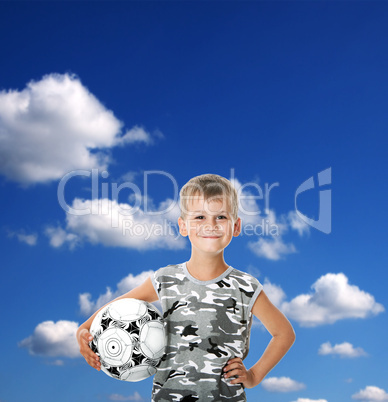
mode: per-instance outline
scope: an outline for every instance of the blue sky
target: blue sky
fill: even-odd
[[[233,240],[224,255],[231,266],[256,275],[275,304],[286,313],[296,330],[296,344],[260,386],[246,392],[250,401],[276,402],[388,401],[386,332],[387,326],[386,182],[388,65],[386,53],[388,4],[384,2],[220,2],[73,2],[0,2],[0,40],[3,57],[0,66],[0,155],[2,279],[0,283],[3,313],[0,401],[149,401],[152,379],[133,384],[116,381],[91,369],[78,355],[74,331],[101,303],[135,286],[154,269],[189,259],[189,244],[176,234],[177,207],[175,190],[195,175],[212,172],[230,178],[244,197],[243,234]],[[270,335],[255,321],[247,367],[261,356]],[[305,223],[297,212],[316,221],[331,208],[329,234]],[[296,211],[295,199],[299,186],[312,177],[316,186],[298,195]],[[318,188],[318,173],[331,173],[329,183]],[[320,191],[331,190],[329,201],[319,203]],[[69,208],[89,212],[75,216]],[[133,208],[134,215],[124,216],[124,209]],[[268,206],[259,193],[268,194]],[[265,223],[275,231],[264,230]]]

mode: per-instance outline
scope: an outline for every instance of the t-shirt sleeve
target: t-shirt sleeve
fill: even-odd
[[[158,279],[159,277],[159,273],[160,269],[156,271],[151,275],[151,281],[154,288],[158,296],[158,297],[160,301],[160,283]]]
[[[257,298],[263,289],[263,286],[256,278],[252,277],[252,286],[254,290],[254,292],[249,303],[247,311],[250,313]]]

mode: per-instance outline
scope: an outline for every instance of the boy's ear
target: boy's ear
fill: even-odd
[[[242,226],[241,218],[238,218],[236,222],[234,224],[233,236],[235,237],[239,236],[239,235],[241,232],[241,224]]]
[[[182,236],[186,237],[188,234],[187,230],[187,226],[184,220],[180,217],[178,219],[179,231]]]

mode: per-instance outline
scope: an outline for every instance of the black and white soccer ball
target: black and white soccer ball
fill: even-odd
[[[140,381],[155,374],[165,349],[165,335],[164,324],[160,312],[150,303],[136,299],[126,298],[112,302],[100,311],[93,320],[90,330],[93,339],[89,344],[93,351],[100,356],[101,370],[111,377],[121,380],[133,382]]]

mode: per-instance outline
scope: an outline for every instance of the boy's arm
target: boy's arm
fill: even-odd
[[[98,370],[100,370],[100,366],[99,357],[91,350],[89,346],[89,342],[93,339],[89,331],[91,325],[95,317],[100,310],[113,301],[106,304],[98,310],[87,320],[78,328],[76,335],[80,348],[80,352],[83,356],[89,365]],[[154,288],[150,277],[145,282],[137,287],[113,300],[118,300],[125,298],[133,298],[146,301],[151,302],[158,300],[158,296]]]
[[[240,358],[235,358],[230,360],[224,370],[226,373],[225,377],[238,376],[235,380],[231,381],[232,384],[239,383],[243,383],[246,388],[251,388],[259,384],[270,371],[284,356],[295,341],[295,333],[290,323],[280,310],[275,307],[270,301],[264,291],[261,291],[252,308],[252,312],[263,324],[272,336],[272,338],[260,359],[247,371]]]

